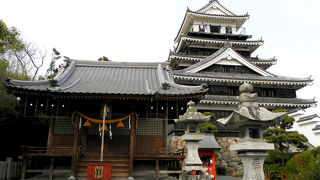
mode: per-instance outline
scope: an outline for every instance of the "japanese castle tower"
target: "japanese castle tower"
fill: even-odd
[[[315,105],[314,99],[299,99],[296,95],[296,91],[312,83],[312,78],[295,78],[276,75],[268,72],[268,68],[277,63],[276,58],[264,58],[252,57],[252,53],[264,43],[263,39],[251,40],[252,36],[247,34],[243,25],[249,18],[249,14],[239,15],[232,12],[223,6],[216,0],[212,0],[207,4],[196,11],[187,10],[183,21],[174,42],[176,43],[174,50],[170,52],[168,60],[173,76],[175,82],[184,85],[193,85],[208,84],[208,90],[206,94],[197,104],[197,108],[201,111],[209,111],[214,113],[218,118],[225,117],[238,107],[238,103],[237,96],[239,96],[239,86],[245,82],[252,84],[254,88],[254,92],[258,93],[258,100],[259,106],[265,107],[269,110],[283,108],[289,110],[293,108],[307,108]],[[229,130],[227,134],[231,135],[235,131]]]

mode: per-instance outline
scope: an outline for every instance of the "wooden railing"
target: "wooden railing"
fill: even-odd
[[[21,177],[22,166],[22,162],[14,162],[13,163],[12,158],[7,158],[6,161],[0,161],[0,178],[1,180],[8,179],[12,179],[10,180],[16,179],[20,179]]]
[[[167,155],[183,155],[184,153],[184,151],[182,150],[178,150],[174,148],[135,148],[135,149],[134,153],[138,155],[139,154],[150,154]]]
[[[23,146],[21,146],[23,153],[24,156],[71,156],[74,149],[73,147],[55,147],[51,148],[43,147]],[[80,148],[77,150],[80,151]]]

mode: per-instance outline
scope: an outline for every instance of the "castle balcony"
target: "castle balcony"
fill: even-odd
[[[231,26],[213,25],[198,24],[194,24],[189,27],[188,36],[202,37],[209,38],[221,39],[240,40],[247,40],[247,39],[252,37],[251,35],[247,35],[246,33],[246,29],[243,27],[238,28],[236,27]]]

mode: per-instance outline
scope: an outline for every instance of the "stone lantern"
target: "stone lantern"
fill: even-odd
[[[216,120],[226,126],[239,129],[240,135],[240,144],[230,145],[230,150],[238,151],[238,155],[242,162],[244,167],[243,179],[248,180],[264,180],[263,163],[268,154],[267,151],[274,150],[274,143],[266,143],[263,139],[263,131],[267,128],[274,125],[289,113],[274,113],[270,111],[263,107],[258,106],[257,98],[257,94],[253,93],[253,86],[249,84],[245,83],[239,87],[240,95],[238,98],[239,102],[239,106],[237,110],[233,111],[230,116]]]
[[[210,116],[205,116],[201,113],[196,111],[198,110],[195,107],[195,103],[191,101],[186,105],[188,106],[187,111],[183,116],[179,115],[179,119],[175,119],[175,122],[179,124],[180,123],[185,124],[186,126],[185,134],[182,136],[182,140],[186,142],[187,156],[184,162],[184,166],[182,167],[183,173],[180,179],[185,180],[210,180],[210,176],[205,175],[206,169],[202,166],[202,162],[200,159],[198,152],[199,142],[204,139],[204,134],[200,133],[200,128],[199,124],[210,121]],[[195,172],[195,174],[192,173]]]

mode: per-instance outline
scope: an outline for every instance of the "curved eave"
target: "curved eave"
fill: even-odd
[[[198,56],[180,55],[175,53],[171,53],[169,56],[169,61],[174,60],[175,60],[183,62],[183,61],[190,62],[198,62],[204,60],[204,59],[209,56]],[[254,60],[248,59],[249,62],[257,66],[267,66],[269,67],[273,65],[277,64],[277,60],[273,59],[267,60]]]
[[[275,60],[268,60],[270,61],[267,60],[265,61],[248,61],[256,65],[271,65],[269,66],[277,64],[277,61]]]
[[[296,86],[303,87],[312,83],[312,80],[300,81],[296,82],[292,81],[285,81],[263,80],[245,79],[231,79],[215,77],[216,78],[208,77],[199,77],[189,76],[177,75],[173,75],[174,79],[179,80],[186,80],[190,81],[194,80],[206,82],[210,82],[227,83],[232,83],[241,84],[247,82],[245,83],[254,84],[252,85],[257,84],[275,85],[279,85]]]
[[[175,51],[177,54],[185,43],[186,42],[197,43],[212,44],[223,45],[227,43],[231,43],[231,45],[236,46],[251,46],[251,50],[252,52],[256,50],[259,47],[264,44],[264,41],[262,40],[244,41],[225,40],[214,39],[196,38],[187,36],[183,36],[179,42]]]
[[[185,94],[181,95],[182,94],[138,94],[130,93],[132,94],[111,93],[105,94],[107,93],[88,93],[84,92],[80,93],[70,92],[60,92],[56,91],[56,92],[45,91],[43,90],[39,91],[13,88],[12,90],[11,88],[12,93],[18,96],[26,96],[47,97],[51,97],[69,99],[118,99],[139,100],[148,100],[155,99],[172,100],[193,99],[199,99],[204,96],[205,92],[201,92]]]
[[[198,62],[203,60],[207,57],[203,56],[205,57],[196,57],[184,56],[174,55],[170,55],[169,58],[169,60],[176,60],[185,61]]]
[[[208,14],[195,12],[188,10],[187,10],[184,18],[174,42],[177,43],[180,41],[181,37],[182,36],[186,34],[190,25],[195,19],[195,18],[206,19],[213,21],[216,19],[221,20],[228,20],[233,21],[234,24],[236,21],[236,27],[239,28],[244,24],[247,19],[249,19],[249,15],[222,15]]]

